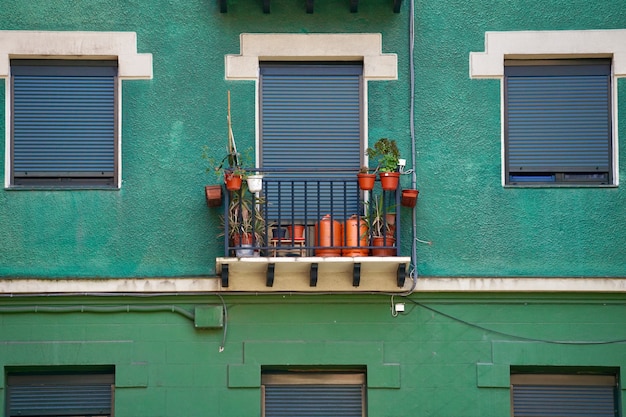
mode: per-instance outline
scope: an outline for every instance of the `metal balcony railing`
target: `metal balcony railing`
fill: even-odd
[[[277,172],[264,172],[262,190],[251,194],[245,182],[240,190],[225,193],[224,230],[225,257],[276,256],[398,256],[400,221],[399,214],[400,190],[392,191],[381,190],[379,181],[371,192],[359,190],[356,174],[352,171],[348,173],[337,170],[330,173],[281,171]]]

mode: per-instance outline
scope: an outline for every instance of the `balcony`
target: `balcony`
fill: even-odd
[[[245,182],[239,190],[225,192],[223,219],[224,232],[224,257],[216,259],[217,271],[221,278],[222,289],[228,291],[400,291],[404,288],[406,271],[410,258],[399,256],[399,238],[401,234],[400,209],[400,191],[383,191],[378,181],[373,191],[360,191],[354,171],[348,172],[339,170],[319,172],[302,170],[263,172],[264,178],[260,191],[252,193]]]

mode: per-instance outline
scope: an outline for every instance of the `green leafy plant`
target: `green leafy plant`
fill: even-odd
[[[400,154],[396,141],[392,139],[385,138],[381,138],[371,147],[366,150],[366,154],[371,158],[376,161],[377,164],[374,172],[393,172],[397,170]]]
[[[364,204],[366,208],[366,214],[363,219],[368,227],[370,234],[374,237],[379,237],[392,235],[394,231],[394,226],[391,222],[387,221],[386,215],[392,214],[393,206],[384,207],[383,195],[381,194],[377,196],[372,196],[370,200],[365,202]]]

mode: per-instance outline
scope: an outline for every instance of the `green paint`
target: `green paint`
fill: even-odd
[[[240,149],[254,145],[255,83],[224,80],[224,54],[238,54],[240,32],[381,32],[384,51],[398,54],[399,80],[368,83],[368,128],[371,141],[385,135],[397,139],[411,165],[408,105],[408,3],[399,15],[391,13],[390,1],[362,2],[357,13],[349,13],[346,3],[334,0],[316,5],[315,14],[305,14],[301,3],[284,0],[273,0],[271,15],[246,0],[229,1],[229,14],[219,14],[217,2],[159,0],[134,2],[132,6],[118,2],[89,0],[80,3],[65,1],[7,4],[0,13],[5,29],[38,30],[136,31],[139,51],[154,54],[154,79],[123,82],[123,185],[120,191],[0,191],[0,242],[0,276],[103,277],[214,275],[214,258],[221,255],[218,210],[208,210],[203,199],[203,185],[217,180],[204,172],[207,163],[200,157],[202,145],[209,145],[218,159],[226,146],[226,91],[231,89],[233,124]],[[418,246],[419,272],[425,275],[457,275],[620,276],[626,269],[624,222],[616,221],[625,201],[623,189],[503,189],[500,183],[500,92],[497,80],[469,80],[468,72],[469,51],[483,51],[485,30],[583,29],[619,28],[626,17],[620,2],[534,1],[499,3],[454,0],[448,3],[416,1],[415,73],[416,85],[416,170],[420,199],[417,207],[418,237],[434,244]],[[402,253],[409,254],[409,228],[404,228]],[[624,81],[619,82],[619,98],[626,103]],[[623,104],[617,116],[625,121]],[[403,221],[409,221],[409,213],[403,211]],[[626,136],[623,122],[619,136]]]
[[[153,415],[176,416],[183,410],[190,416],[217,414],[226,416],[259,415],[261,397],[260,380],[262,368],[357,366],[367,368],[369,415],[397,416],[406,415],[460,415],[469,417],[508,415],[509,400],[509,366],[610,366],[626,370],[623,343],[579,344],[567,342],[607,342],[626,339],[626,308],[623,303],[600,295],[589,297],[588,304],[568,300],[547,302],[539,297],[527,297],[490,303],[467,295],[441,302],[435,299],[428,300],[429,310],[413,303],[423,297],[416,296],[406,299],[408,310],[394,319],[390,314],[387,296],[361,296],[359,302],[350,302],[351,297],[313,296],[289,297],[266,295],[261,303],[257,296],[225,296],[229,315],[224,352],[219,351],[224,329],[196,329],[193,322],[175,313],[123,312],[112,314],[74,313],[3,314],[0,336],[0,368],[41,365],[116,365],[116,414],[141,417]],[[205,296],[187,296],[182,307],[207,305]],[[55,305],[75,304],[76,300],[56,298]],[[13,299],[1,299],[4,306],[21,304]],[[559,334],[553,335],[554,323],[561,323]],[[88,298],[91,303],[102,304],[103,300]],[[161,301],[171,303],[175,296]],[[139,409],[137,401],[147,405]],[[159,304],[152,299],[145,304]]]
[[[190,296],[132,299],[124,297],[0,298],[1,307],[87,305],[176,305],[195,314],[196,322],[171,312],[61,313],[0,313],[0,366],[116,365],[115,414],[137,416],[260,416],[260,371],[263,366],[312,365],[355,365],[368,367],[368,412],[370,416],[509,416],[508,378],[510,365],[612,366],[626,373],[623,343],[577,346],[566,342],[626,340],[624,295],[434,294],[407,298],[407,312],[393,318],[388,297],[380,295],[226,296],[228,319],[223,328],[195,329],[217,323],[216,297]],[[239,33],[283,32],[287,33],[376,32],[383,35],[383,52],[398,54],[399,80],[372,82],[368,85],[368,128],[371,141],[386,135],[397,140],[410,165],[409,118],[408,4],[403,4],[401,14],[392,14],[390,0],[363,0],[353,15],[344,0],[317,1],[314,15],[306,14],[302,1],[272,0],[272,14],[262,14],[260,4],[247,0],[229,0],[229,14],[219,14],[217,1],[107,1],[37,0],[4,4],[0,13],[3,30],[136,31],[139,53],[153,53],[155,79],[123,82],[122,187],[119,191],[0,191],[0,277],[124,277],[214,275],[214,258],[222,254],[218,210],[207,210],[202,186],[216,182],[200,155],[205,144],[220,159],[226,144],[226,91],[231,90],[235,133],[241,150],[253,146],[255,134],[255,84],[250,81],[224,81],[224,55],[239,53]],[[626,222],[622,221],[625,200],[623,188],[503,189],[500,177],[500,88],[498,80],[469,80],[468,72],[469,51],[484,51],[484,31],[507,30],[607,29],[624,27],[626,9],[620,1],[532,0],[509,2],[466,0],[437,1],[415,0],[416,174],[420,197],[417,206],[417,236],[434,244],[418,244],[419,274],[426,276],[623,276],[626,269]],[[619,137],[626,138],[626,80],[617,81]],[[6,86],[0,85],[0,130],[5,131]],[[409,229],[403,229],[402,253],[409,254]],[[620,177],[625,178],[626,152],[620,148]],[[402,221],[409,221],[410,213],[402,208]]]

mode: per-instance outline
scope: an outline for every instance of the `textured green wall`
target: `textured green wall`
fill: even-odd
[[[299,296],[226,297],[228,323],[224,352],[219,352],[223,330],[195,330],[192,321],[173,313],[51,313],[8,314],[4,308],[22,305],[37,306],[75,304],[91,306],[104,301],[87,298],[76,299],[0,300],[0,369],[9,366],[115,364],[116,368],[115,415],[137,417],[258,416],[260,407],[260,370],[262,366],[342,364],[368,366],[368,416],[380,417],[433,416],[492,417],[509,415],[509,365],[569,365],[626,368],[623,343],[604,343],[626,338],[626,308],[622,301],[598,296],[581,302],[579,298],[502,297],[499,301],[449,295],[445,297],[394,299],[406,303],[406,312],[394,318],[390,312],[390,298],[383,296]],[[173,298],[108,298],[105,304],[150,306],[174,303],[193,312],[193,305],[222,304],[216,297],[179,297]],[[0,410],[4,398],[0,374]],[[596,342],[600,345],[586,345],[579,342]]]
[[[369,82],[369,138],[388,136],[400,140],[404,157],[409,155],[408,3],[399,15],[391,12],[391,0],[362,0],[357,14],[348,13],[348,1],[332,0],[317,2],[314,14],[305,14],[303,1],[272,0],[272,14],[262,14],[260,3],[250,0],[230,0],[228,14],[219,14],[216,0],[165,1],[34,0],[27,2],[6,2],[0,10],[0,30],[27,30],[137,31],[139,53],[153,53],[155,79],[123,82],[122,187],[120,191],[0,191],[0,276],[169,276],[214,274],[214,258],[222,254],[217,211],[206,209],[202,186],[217,181],[213,174],[206,174],[200,148],[208,144],[220,158],[226,143],[226,91],[231,90],[235,133],[241,150],[252,146],[254,135],[254,82],[224,80],[224,55],[238,53],[240,32],[381,32],[384,52],[398,54],[399,81]],[[419,272],[426,275],[467,275],[620,276],[626,269],[625,195],[621,188],[595,189],[503,189],[500,178],[500,96],[498,80],[469,80],[468,72],[469,51],[483,51],[485,30],[584,29],[618,28],[626,23],[626,10],[621,1],[477,1],[415,1],[415,24],[417,178],[420,197],[417,208],[417,236],[433,245],[418,244]],[[410,236],[405,228],[402,252],[408,254]],[[620,82],[620,101],[626,104],[626,84]],[[619,119],[626,120],[626,106],[620,106]],[[0,106],[0,123],[4,124],[4,105]],[[619,136],[626,136],[623,122]]]

